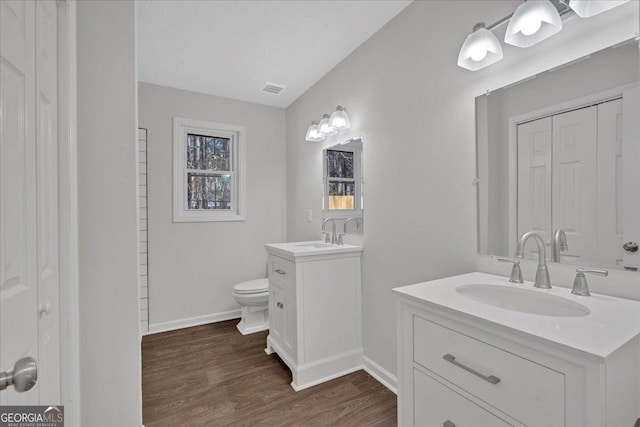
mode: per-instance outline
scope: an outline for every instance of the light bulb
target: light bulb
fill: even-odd
[[[530,47],[550,37],[561,30],[562,26],[562,21],[558,11],[554,5],[548,0],[529,0],[519,5],[509,20],[504,39],[505,43],[515,46],[525,48]]]
[[[470,57],[473,61],[477,62],[481,61],[485,58],[486,58],[488,51],[479,46],[477,46],[470,52]]]
[[[586,18],[594,16],[621,5],[628,2],[630,0],[570,0],[569,7],[573,9],[576,14],[582,18]]]
[[[337,133],[337,130],[330,126],[330,115],[328,114],[324,114],[322,119],[319,123],[318,127],[320,133],[326,136],[327,135],[332,135]]]
[[[329,126],[337,130],[346,129],[350,128],[350,121],[345,108],[339,105],[335,108],[337,109],[332,114],[329,121]]]
[[[542,25],[542,22],[538,20],[533,20],[525,22],[521,27],[520,30],[525,36],[529,36],[534,34],[539,31]]]
[[[499,42],[495,36],[491,31],[487,30],[484,23],[479,23],[474,26],[473,32],[467,36],[460,50],[458,58],[458,66],[474,71],[484,68],[498,61],[503,58],[502,48]]]
[[[309,127],[308,129],[305,137],[306,141],[314,142],[318,142],[324,140],[325,137],[319,131],[318,122],[314,121]]]

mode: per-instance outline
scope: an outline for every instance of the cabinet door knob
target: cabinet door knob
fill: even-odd
[[[628,252],[633,253],[637,252],[639,247],[638,244],[638,243],[630,241],[623,244],[623,249]]]
[[[456,427],[454,423],[449,420],[447,420],[443,423],[443,427]]]

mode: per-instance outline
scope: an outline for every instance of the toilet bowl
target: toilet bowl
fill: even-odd
[[[268,318],[268,302],[269,298],[268,283],[268,279],[264,278],[242,282],[234,285],[232,294],[237,303],[242,307],[241,321],[237,325],[237,329],[244,335],[269,329]]]

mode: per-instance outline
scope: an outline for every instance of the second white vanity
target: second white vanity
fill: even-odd
[[[555,287],[549,290],[534,289],[533,283],[515,284],[503,277],[482,273],[472,273],[393,289],[398,301],[398,404],[399,426],[549,426],[602,427],[633,426],[640,414],[640,303],[597,294],[587,297],[572,295],[569,289]]]
[[[292,371],[292,387],[298,391],[362,368],[361,274],[361,257],[362,247],[348,244],[336,245],[319,242],[297,242],[265,245],[268,253],[269,299],[270,326],[266,350],[267,354],[276,353]]]

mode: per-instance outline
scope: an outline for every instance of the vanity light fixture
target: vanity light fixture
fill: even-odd
[[[579,16],[582,18],[588,18],[596,15],[613,8],[628,2],[630,0],[570,0],[569,3],[570,8]]]
[[[467,36],[459,53],[457,65],[461,67],[474,71],[484,68],[502,59],[503,55],[502,47],[494,34],[486,28],[485,23],[479,23],[474,26],[472,33]]]
[[[350,127],[350,121],[345,108],[339,104],[335,110],[332,114],[329,121],[329,126],[336,130],[349,129]]]
[[[339,104],[331,115],[325,113],[320,121],[313,121],[307,131],[305,139],[311,142],[318,142],[324,140],[326,136],[333,135],[337,133],[341,130],[350,128],[350,121],[345,108]]]
[[[481,23],[475,25],[472,33],[468,35],[463,44],[458,57],[458,66],[474,71],[484,68],[502,59],[502,47],[495,36],[493,30],[508,23],[503,42],[519,47],[530,47],[560,31],[562,27],[562,16],[574,11],[567,5],[568,0],[524,0],[513,13],[488,26]],[[630,0],[600,0],[604,3],[622,3]],[[578,2],[600,2],[596,0],[570,0]]]
[[[532,46],[546,39],[560,31],[562,27],[562,23],[560,15],[555,6],[548,0],[529,0],[518,6],[509,22],[505,35],[505,43],[524,48]]]
[[[311,125],[309,127],[307,131],[305,139],[310,142],[319,142],[325,139],[324,135],[320,133],[319,129],[319,125],[318,121],[313,121]]]
[[[319,123],[318,128],[319,126],[319,131],[323,136],[333,135],[337,133],[336,129],[330,126],[329,122],[331,116],[328,114],[324,114],[322,119]]]

